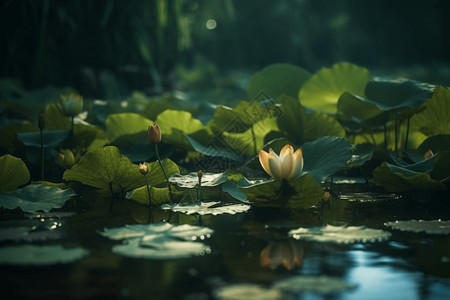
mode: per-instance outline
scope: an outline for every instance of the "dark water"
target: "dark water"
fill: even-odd
[[[204,216],[200,217],[173,213],[170,217],[172,223],[208,226],[216,231],[207,242],[211,247],[211,254],[185,259],[161,260],[127,258],[111,253],[111,247],[119,242],[106,239],[97,233],[104,228],[118,227],[126,224],[145,223],[148,219],[148,208],[124,200],[115,202],[113,217],[107,214],[108,198],[103,198],[94,192],[86,192],[78,203],[79,208],[86,199],[90,205],[90,209],[68,218],[51,220],[62,224],[57,231],[61,233],[58,240],[42,242],[46,244],[61,243],[67,246],[82,246],[90,251],[90,255],[78,262],[48,267],[23,267],[1,266],[2,280],[2,299],[97,299],[101,298],[124,299],[216,299],[218,289],[234,284],[256,284],[268,288],[274,281],[294,275],[325,275],[339,278],[356,287],[352,289],[324,294],[309,292],[294,293],[292,299],[444,299],[450,297],[450,236],[402,232],[391,230],[383,224],[388,221],[415,219],[449,219],[449,203],[438,199],[398,197],[384,193],[359,193],[361,185],[341,185],[335,186],[334,194],[338,195],[321,209],[292,212],[274,208],[253,208],[248,212],[235,215]],[[394,233],[388,241],[369,244],[354,244],[348,245],[300,241],[288,238],[287,231],[292,228],[317,226],[323,224],[347,224],[387,230]],[[274,270],[261,266],[260,253],[269,245],[281,247],[292,245],[304,256],[291,271],[280,265]],[[169,213],[154,209],[153,221],[168,219]]]

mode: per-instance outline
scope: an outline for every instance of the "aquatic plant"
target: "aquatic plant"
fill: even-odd
[[[275,180],[281,180],[285,179],[288,180],[296,178],[302,171],[303,167],[303,158],[302,151],[299,147],[294,154],[294,148],[290,145],[285,145],[281,150],[279,156],[274,152],[272,148],[270,148],[268,153],[263,150],[259,150],[259,160],[261,165],[266,172]]]

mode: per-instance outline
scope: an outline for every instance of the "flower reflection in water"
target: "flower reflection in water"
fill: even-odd
[[[301,267],[303,262],[304,253],[303,248],[299,242],[292,240],[286,241],[272,241],[261,251],[260,256],[260,265],[263,267],[268,267],[272,270],[275,270],[279,265],[283,265],[286,269],[290,271],[295,267]]]

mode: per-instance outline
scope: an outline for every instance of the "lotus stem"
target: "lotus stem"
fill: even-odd
[[[45,180],[44,179],[44,160],[45,162],[44,155],[44,143],[43,130],[41,127],[40,131],[40,135],[41,149],[41,181]]]
[[[112,184],[112,182],[109,182],[109,187],[111,194],[111,198],[109,210],[109,214],[112,215],[113,204],[114,200],[114,194]]]
[[[166,172],[164,167],[160,158],[158,147],[158,144],[155,144],[155,151],[157,159],[158,162],[162,170],[168,185],[169,194],[170,198],[170,201],[173,202],[173,198],[172,191],[169,179]]]
[[[394,132],[395,142],[394,149],[396,153],[398,149],[397,142],[398,144],[398,122],[397,115],[395,115],[395,125]]]
[[[408,117],[407,122],[406,137],[405,136],[404,152],[408,151],[407,150],[408,144],[409,135],[410,125],[410,117]]]
[[[258,152],[256,142],[256,138],[253,125],[252,124],[251,129],[252,136],[254,151],[254,155],[258,155]]]
[[[151,198],[150,189],[148,183],[147,177],[148,176],[144,175],[146,184],[147,191],[149,200],[149,205],[151,208]]]
[[[73,136],[74,132],[74,116],[71,116],[71,133]]]

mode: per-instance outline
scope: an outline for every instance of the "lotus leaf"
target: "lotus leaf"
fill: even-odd
[[[66,130],[43,130],[43,140],[45,148],[53,148],[58,146],[69,137],[70,131]],[[25,146],[32,147],[41,147],[41,143],[40,132],[28,132],[24,133],[17,133],[17,139],[22,142]]]
[[[167,187],[162,188],[158,188],[151,186],[148,188],[150,189],[151,205],[162,204],[171,201],[170,193]],[[150,205],[150,202],[148,194],[147,186],[142,186],[131,191],[127,193],[126,198],[133,200],[141,204],[146,205]],[[172,191],[172,197],[174,201],[180,201],[184,193],[180,191]]]
[[[428,136],[442,135],[446,135],[450,134],[450,89],[445,87],[437,86],[431,98],[422,104],[423,110],[411,118],[411,124],[412,128],[418,130]]]
[[[32,184],[23,188],[10,192],[6,192],[0,193],[0,206],[9,209],[21,208],[25,212],[33,212],[42,211],[47,212],[54,208],[61,208],[67,200],[69,200],[72,196],[76,195],[72,189],[63,190],[57,187],[50,187],[36,184]]]
[[[69,263],[80,259],[88,255],[90,253],[83,248],[79,247],[73,248],[65,248],[60,245],[45,246],[23,245],[18,246],[11,246],[0,248],[0,264],[17,265],[37,265],[35,266]]]
[[[127,157],[123,156],[119,149],[113,146],[109,146],[89,151],[81,158],[79,162],[70,169],[65,171],[63,178],[65,180],[75,180],[87,185],[99,188],[108,191],[118,192],[123,190],[127,191],[146,185],[144,176],[140,173],[138,165],[132,163]],[[165,182],[165,177],[158,163],[154,162],[147,165],[149,171],[147,178],[150,185],[157,185]],[[163,163],[168,176],[172,175],[179,172],[178,166],[169,159],[165,159]]]
[[[7,192],[12,191],[25,184],[30,180],[30,174],[28,169],[24,162],[19,158],[18,158],[8,154],[0,157],[0,182],[2,183],[0,187],[0,192]]]
[[[134,113],[119,113],[109,115],[106,121],[106,134],[108,138],[112,143],[125,144],[134,144],[138,142],[147,141],[147,132],[148,126],[152,125],[154,122],[138,114]]]
[[[293,97],[297,97],[299,91],[304,82],[310,78],[311,74],[302,68],[288,64],[274,64],[269,66],[268,66],[253,75],[249,80],[247,84],[247,97],[252,100],[262,96],[266,98],[274,98],[284,94]]]
[[[299,240],[308,240],[320,242],[328,242],[341,244],[360,243],[369,243],[385,241],[391,237],[391,233],[383,230],[367,228],[364,226],[337,226],[327,225],[322,227],[302,228],[303,227],[289,231],[289,235]]]
[[[329,113],[337,113],[337,103],[341,95],[345,92],[349,92],[357,95],[358,96],[364,96],[364,90],[370,79],[370,74],[368,70],[362,67],[345,62],[335,64],[330,68],[323,68],[311,76],[309,80],[305,82],[299,92],[299,99],[303,106]]]

